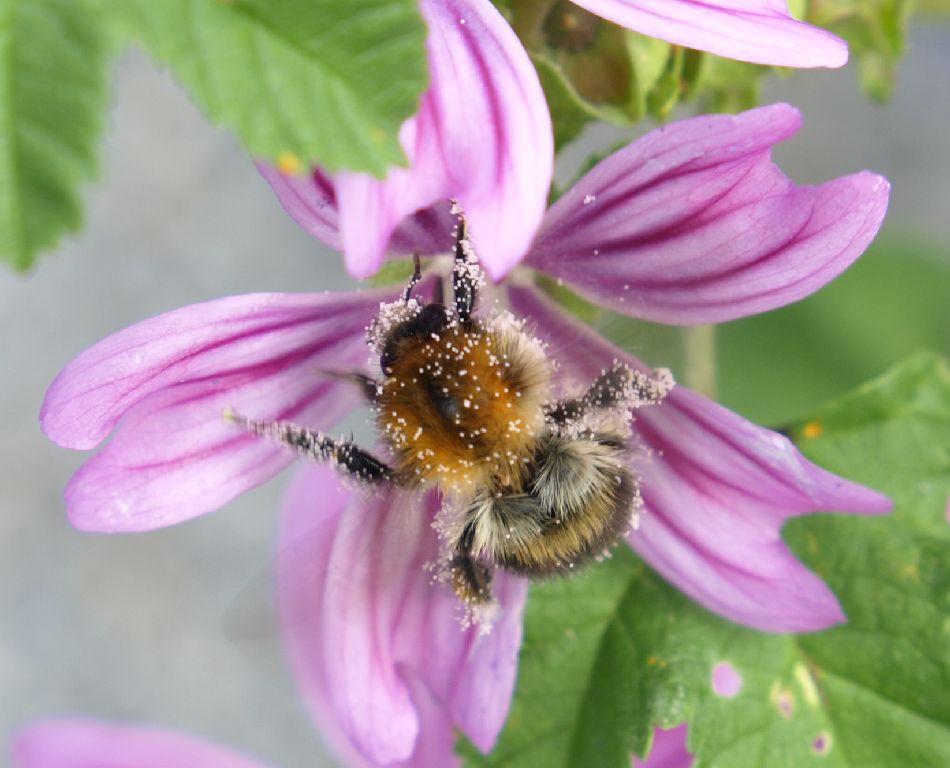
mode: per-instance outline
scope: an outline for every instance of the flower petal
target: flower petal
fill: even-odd
[[[12,750],[13,768],[103,768],[108,765],[125,768],[260,768],[264,765],[236,753],[205,741],[171,731],[140,725],[123,725],[89,719],[62,719],[36,722],[20,730],[14,738]]]
[[[639,529],[630,535],[631,546],[666,579],[707,608],[734,621],[769,632],[805,632],[818,630],[845,620],[836,599],[826,585],[794,557],[781,538],[780,531],[786,519],[820,510],[868,514],[887,512],[891,505],[886,497],[830,473],[807,461],[785,437],[753,424],[702,396],[677,386],[662,404],[637,410],[634,429],[647,454],[639,465],[645,509]],[[551,343],[552,352],[566,372],[588,382],[616,358],[643,370],[643,365],[571,318],[531,288],[515,287],[510,290],[513,308],[538,324],[539,335]]]
[[[96,445],[118,424],[114,438],[72,478],[66,493],[70,519],[78,529],[102,531],[134,531],[164,526],[213,510],[240,493],[266,480],[293,459],[288,451],[245,433],[222,417],[228,407],[257,419],[289,418],[319,429],[327,429],[359,399],[357,388],[324,372],[362,370],[368,357],[363,334],[367,322],[390,292],[362,292],[353,294],[262,294],[228,298],[183,308],[140,323],[109,337],[80,355],[62,371],[50,387],[41,412],[41,425],[48,436],[63,446],[86,449]]]
[[[434,492],[422,497],[392,490],[372,499],[341,489],[336,474],[328,467],[305,467],[298,473],[286,504],[279,560],[279,583],[282,623],[292,666],[314,719],[346,759],[358,753],[365,764],[454,765],[452,724],[459,726],[481,749],[490,749],[507,715],[516,669],[526,585],[518,579],[499,577],[495,587],[501,610],[489,635],[461,624],[461,605],[448,587],[434,583],[426,565],[439,559],[439,545],[431,524],[439,503]]]
[[[576,4],[597,15],[646,35],[687,47],[711,52],[723,57],[762,64],[795,67],[842,67],[848,60],[847,43],[828,32],[791,18],[786,0],[628,0],[573,0]]]
[[[542,218],[553,169],[553,142],[550,118],[537,74],[515,34],[488,0],[421,0],[420,7],[429,27],[428,47],[431,84],[415,117],[403,124],[400,139],[410,162],[410,169],[392,169],[382,182],[365,174],[341,173],[336,177],[345,260],[351,273],[360,278],[373,274],[383,261],[391,233],[405,216],[448,197],[458,199],[468,217],[471,238],[487,273],[497,281],[522,259]]]
[[[660,128],[599,163],[550,209],[527,262],[565,281],[596,302],[637,317],[672,324],[695,324],[724,321],[780,307],[811,294],[842,272],[864,251],[880,227],[887,206],[889,187],[885,179],[865,171],[814,187],[795,187],[770,160],[771,146],[796,132],[801,122],[798,111],[779,103],[733,116],[703,116]]]
[[[319,169],[313,169],[307,174],[296,174],[282,171],[263,161],[257,161],[255,164],[259,172],[271,187],[283,207],[298,224],[320,241],[337,251],[342,250],[339,230],[336,192],[332,180]]]
[[[694,758],[687,750],[687,724],[684,723],[671,729],[655,728],[653,743],[647,759],[642,761],[635,757],[633,759],[633,768],[690,768],[693,764]]]
[[[318,169],[312,169],[307,176],[285,173],[259,160],[256,167],[275,193],[279,201],[294,220],[313,236],[335,250],[342,250],[342,242],[339,233],[339,218],[334,182]],[[453,243],[451,232],[456,223],[447,200],[416,212],[403,220],[392,235],[388,246],[392,252],[402,254],[415,253],[430,255],[449,252]]]

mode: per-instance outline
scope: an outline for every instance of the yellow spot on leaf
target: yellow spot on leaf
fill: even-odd
[[[915,563],[908,563],[903,566],[900,573],[901,577],[908,580],[918,581],[920,576],[919,566]]]
[[[793,672],[796,680],[801,688],[804,699],[811,706],[816,708],[819,704],[819,696],[813,678],[804,664],[800,663],[795,665]]]
[[[289,175],[297,174],[301,169],[302,164],[299,158],[293,152],[285,151],[280,154],[277,159],[277,167],[280,172]]]
[[[823,432],[823,426],[818,422],[813,421],[806,423],[802,430],[803,437],[807,439],[813,439],[819,437]]]

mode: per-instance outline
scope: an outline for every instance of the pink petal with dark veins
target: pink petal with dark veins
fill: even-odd
[[[865,171],[814,187],[797,187],[770,161],[771,146],[795,133],[801,122],[798,111],[779,103],[733,116],[715,115],[684,120],[656,130],[600,162],[551,207],[527,259],[529,264],[566,282],[593,301],[626,314],[668,324],[698,324],[729,320],[784,306],[814,292],[845,270],[866,248],[879,229],[887,207],[889,187],[885,179]]]
[[[678,385],[659,406],[647,406],[635,411],[634,430],[647,455],[637,463],[645,506],[639,529],[630,534],[630,546],[670,582],[709,609],[736,622],[773,632],[806,632],[819,630],[845,620],[837,600],[823,581],[799,562],[781,539],[781,529],[786,519],[818,511],[876,514],[887,512],[892,506],[886,497],[835,475],[807,461],[786,437],[751,423],[736,414]],[[560,362],[563,371],[578,381],[590,381],[616,358],[642,370],[645,366],[574,320],[531,287],[512,287],[509,291],[514,309],[536,324],[538,335],[550,343],[552,356]]]
[[[297,223],[317,239],[335,250],[342,250],[335,188],[332,180],[317,168],[304,175],[294,175],[283,172],[259,160],[256,167],[268,183],[285,209]],[[423,256],[449,252],[453,244],[452,229],[456,223],[447,200],[411,214],[401,222],[393,233],[389,243],[390,251],[397,254],[418,253]]]
[[[597,15],[646,35],[687,47],[711,52],[723,57],[762,64],[793,67],[842,67],[848,60],[847,43],[825,30],[795,20],[790,16],[786,0],[572,0],[578,5]]]
[[[424,96],[418,114],[404,124],[399,137],[411,164],[408,169],[391,169],[384,181],[358,173],[340,173],[336,180],[344,254],[349,271],[359,278],[373,274],[383,261],[392,234],[404,217],[443,199],[457,198],[467,216],[472,240],[488,275],[498,281],[523,258],[543,215],[553,168],[553,143],[550,116],[535,69],[513,31],[488,0],[421,0],[420,8],[429,26],[428,46],[431,84]]]
[[[450,588],[434,581],[429,565],[437,563],[441,550],[431,524],[439,503],[434,492],[424,496],[389,489],[376,496],[341,489],[335,471],[326,467],[306,467],[299,472],[286,502],[279,560],[279,583],[283,631],[296,678],[314,719],[344,758],[358,757],[356,764],[415,766],[455,766],[453,726],[462,730],[481,750],[490,749],[506,717],[513,688],[521,636],[521,619],[526,587],[522,580],[499,575],[494,586],[500,609],[489,634],[461,623],[462,607]]]
[[[349,294],[262,294],[227,298],[187,307],[136,324],[111,336],[80,355],[63,370],[49,388],[40,416],[45,433],[62,446],[90,449],[115,429],[112,439],[72,478],[66,493],[70,519],[77,528],[100,531],[135,531],[170,525],[214,509],[273,475],[293,459],[291,452],[250,435],[223,418],[229,408],[258,419],[289,419],[317,429],[328,429],[359,401],[357,388],[327,373],[363,369],[369,356],[364,337],[365,327],[388,292],[364,292]]]

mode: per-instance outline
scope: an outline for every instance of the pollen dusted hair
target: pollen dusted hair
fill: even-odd
[[[454,301],[451,308],[438,301],[422,304],[410,295],[422,276],[418,256],[413,277],[400,300],[383,305],[368,331],[368,342],[380,360],[381,378],[352,374],[374,406],[376,425],[393,458],[390,465],[348,441],[338,441],[293,424],[255,421],[232,413],[229,417],[255,433],[273,438],[316,460],[331,460],[347,475],[365,483],[391,482],[406,487],[438,487],[446,501],[436,525],[447,549],[444,577],[469,607],[490,603],[492,569],[497,566],[534,578],[565,572],[605,553],[633,527],[640,504],[638,482],[630,467],[631,409],[661,401],[673,385],[668,372],[660,371],[653,379],[618,362],[602,373],[580,397],[551,400],[553,367],[541,343],[525,330],[524,323],[505,311],[476,319],[474,310],[483,279],[460,216],[452,278]]]

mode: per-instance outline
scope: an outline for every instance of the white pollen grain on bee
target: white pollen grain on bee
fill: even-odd
[[[572,401],[553,378],[559,369],[544,343],[527,332],[524,320],[499,307],[491,307],[491,297],[482,297],[471,316],[462,304],[434,305],[409,297],[411,284],[399,301],[381,305],[378,317],[367,326],[367,341],[379,360],[382,376],[376,388],[378,405],[374,410],[380,436],[393,454],[392,483],[421,488],[436,487],[447,501],[433,522],[444,550],[439,562],[442,584],[454,590],[469,614],[492,604],[491,580],[495,569],[509,569],[532,578],[575,571],[635,525],[639,506],[637,477],[625,468],[631,448],[629,408],[663,400],[668,388],[648,377],[623,379],[614,368],[602,373],[603,381],[580,383]],[[485,283],[463,221],[459,228],[452,285],[465,285],[470,300],[478,297],[472,288]],[[580,402],[576,413],[560,403]],[[368,470],[340,468],[351,476]],[[463,530],[467,530],[472,545],[464,544]],[[609,439],[601,443],[593,436],[601,434]],[[361,482],[379,481],[367,475]]]

